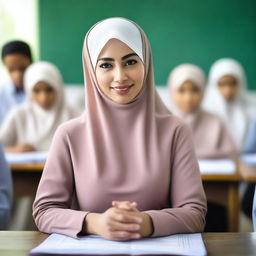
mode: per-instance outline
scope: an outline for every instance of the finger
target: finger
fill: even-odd
[[[139,233],[134,233],[122,231],[116,231],[111,234],[112,240],[119,241],[126,241],[134,239],[139,239],[141,237]]]
[[[109,224],[109,228],[113,231],[124,231],[135,232],[139,232],[141,228],[141,225],[140,224],[128,223],[130,224],[124,223],[122,223],[118,221],[111,221]]]
[[[137,207],[137,203],[136,202],[122,201],[123,202],[117,201],[113,201],[112,204],[112,206],[117,208],[127,210],[131,210],[138,211],[136,207]]]
[[[138,224],[142,223],[142,218],[137,216],[132,215],[127,212],[122,211],[122,212],[117,213],[112,216],[112,219],[119,222],[126,223],[133,223]]]

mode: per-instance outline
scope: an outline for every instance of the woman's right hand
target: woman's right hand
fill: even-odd
[[[109,209],[102,214],[92,213],[88,213],[85,219],[84,227],[84,231],[88,234],[96,234],[110,240],[121,241],[125,241],[134,239],[138,239],[141,237],[140,232],[142,222],[142,218],[134,215],[132,211],[128,211],[123,209],[119,209],[115,207]]]

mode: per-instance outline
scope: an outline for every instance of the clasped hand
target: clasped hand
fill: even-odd
[[[89,234],[96,234],[110,240],[121,241],[125,241],[134,239],[138,239],[142,237],[147,237],[151,235],[153,230],[152,221],[149,215],[143,212],[140,212],[137,208],[137,202],[121,201],[112,201],[112,207],[107,210],[102,214],[94,213],[90,213],[86,216],[84,226],[84,231]]]

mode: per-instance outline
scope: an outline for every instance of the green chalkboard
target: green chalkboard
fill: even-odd
[[[94,23],[106,18],[116,16],[132,19],[142,27],[150,40],[153,52],[156,85],[165,85],[170,70],[180,63],[190,62],[200,66],[207,72],[214,61],[223,57],[233,57],[242,63],[247,73],[249,88],[256,89],[256,0],[235,0],[231,1],[215,0],[101,0],[39,0],[39,46],[41,59],[51,61],[58,65],[62,72],[66,83],[75,84],[83,82],[81,55],[83,40],[87,31]]]

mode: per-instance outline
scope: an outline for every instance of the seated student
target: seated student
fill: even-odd
[[[221,59],[215,62],[210,69],[208,85],[206,90],[206,94],[203,101],[203,108],[217,115],[222,118],[226,125],[239,151],[241,151],[243,146],[246,133],[251,116],[254,110],[251,105],[246,98],[246,79],[244,71],[242,66],[235,60],[226,58],[228,59]]]
[[[23,79],[24,73],[26,69],[32,62],[32,58],[31,51],[29,45],[24,42],[20,41],[12,41],[5,44],[2,49],[2,60],[4,65],[9,73],[11,81],[7,84],[1,84],[0,89],[0,125],[11,108],[15,106],[24,102],[25,98],[25,94],[23,86]]]
[[[172,112],[182,119],[188,124],[192,131],[197,155],[199,159],[216,159],[227,158],[237,161],[238,154],[234,143],[227,131],[223,122],[215,115],[201,109],[201,102],[204,94],[205,82],[205,76],[203,71],[197,66],[190,64],[184,64],[175,68],[171,73],[169,77],[168,84],[173,107]]]
[[[7,229],[10,219],[11,215],[12,197],[12,185],[11,174],[9,168],[5,159],[4,153],[1,144],[0,146],[0,230]]]
[[[216,116],[201,109],[201,103],[204,93],[205,83],[206,81],[204,73],[199,67],[191,64],[183,64],[176,67],[171,73],[168,80],[168,85],[170,93],[173,113],[178,116],[188,124],[193,134],[196,152],[199,159],[215,159],[228,158],[237,161],[237,151],[234,143],[228,133],[223,122]],[[225,207],[216,203],[208,202],[208,212],[206,218],[206,224],[205,231],[210,232],[223,232],[227,231],[227,212]]]
[[[247,133],[245,142],[243,150],[243,153],[248,154],[256,154],[256,119],[255,119],[253,120],[252,120]]]
[[[253,197],[255,189],[255,183],[248,183],[242,199],[241,205],[242,209],[246,216],[250,219],[252,219],[253,199]],[[251,123],[249,127],[244,146],[243,151],[244,154],[256,154],[256,119],[254,119]]]
[[[255,187],[254,193],[253,206],[253,213],[252,211],[253,219],[253,228],[255,233],[256,231],[256,185]]]
[[[86,83],[86,112],[79,117],[60,126],[55,135],[38,189],[33,209],[33,216],[40,231],[48,233],[60,233],[75,237],[79,235],[96,234],[108,239],[121,241],[151,236],[163,236],[180,233],[202,232],[204,228],[206,208],[206,201],[190,131],[183,123],[169,112],[158,95],[154,86],[153,65],[149,43],[144,33],[135,23],[124,18],[109,18],[98,23],[90,29],[85,38],[83,52],[84,76]]]
[[[25,88],[28,98],[27,102],[12,110],[6,118],[0,130],[0,140],[3,144],[7,152],[12,152],[41,151],[48,151],[52,138],[57,127],[65,121],[78,116],[78,112],[74,109],[67,105],[64,98],[64,94],[62,77],[57,67],[50,63],[46,62],[38,62],[31,65],[27,70],[24,78]]]

